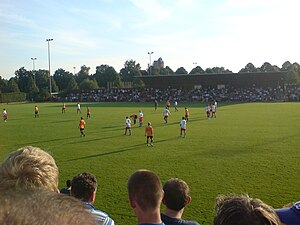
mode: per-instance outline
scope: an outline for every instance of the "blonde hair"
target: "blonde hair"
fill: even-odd
[[[250,198],[248,195],[232,195],[230,196],[221,196],[217,197],[216,208],[216,215],[214,219],[214,225],[281,225],[280,221],[277,215],[272,207],[266,204],[259,199]]]
[[[62,194],[51,192],[44,190],[9,190],[1,193],[0,198],[1,205],[0,210],[0,224],[3,225],[57,225],[57,224],[62,225],[97,225],[98,223],[95,216],[87,210],[85,205],[79,200],[73,197]]]
[[[30,146],[27,146],[10,153],[6,159],[5,159],[0,167],[0,190],[15,189],[25,189],[38,188],[56,192],[58,189],[58,177],[59,173],[58,168],[52,156],[48,153],[39,148]]]

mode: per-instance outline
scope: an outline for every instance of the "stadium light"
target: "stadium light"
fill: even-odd
[[[153,52],[148,52],[150,60],[149,67],[149,77],[151,74],[151,55],[155,52],[151,51]]]
[[[37,58],[36,57],[32,57],[31,59],[33,63],[33,72],[34,82],[35,80],[35,60],[37,60]]]
[[[50,67],[51,69],[50,64],[50,43],[49,45],[50,41],[53,41],[53,39],[46,39],[46,40],[48,43],[48,57],[49,71],[49,86],[50,96],[52,96],[52,87],[51,80],[51,76]]]

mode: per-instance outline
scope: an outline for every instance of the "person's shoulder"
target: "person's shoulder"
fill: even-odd
[[[190,220],[187,220],[175,218],[170,217],[162,213],[161,216],[162,221],[166,224],[164,225],[201,225],[198,222]]]
[[[96,219],[101,223],[99,224],[108,225],[115,225],[114,220],[111,219],[108,214],[100,210],[94,208],[90,208],[91,212],[96,216]]]

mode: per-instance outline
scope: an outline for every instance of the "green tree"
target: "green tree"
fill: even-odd
[[[160,75],[170,75],[174,74],[174,72],[169,66],[165,66],[167,67],[161,69],[160,71]]]
[[[60,68],[61,69],[56,70],[53,76],[53,78],[55,81],[60,91],[63,91],[67,89],[70,79],[73,77],[73,74]]]
[[[75,79],[77,83],[78,84],[79,84],[84,80],[87,78],[89,78],[89,73],[90,67],[88,67],[84,65],[83,65],[78,73],[76,74]]]
[[[119,87],[120,83],[120,76],[115,70],[113,67],[106,65],[101,65],[96,67],[96,72],[93,76],[96,80],[97,82],[100,87],[107,87],[109,82],[110,83],[113,84],[114,87]]]
[[[134,78],[134,77],[141,76],[141,69],[140,64],[136,64],[136,62],[135,61],[131,59],[132,60],[127,60],[124,65],[124,69],[123,67],[120,71],[120,74],[122,81],[129,82],[133,82]]]
[[[188,72],[183,68],[185,67],[182,67],[178,68],[175,72],[175,74],[188,74]]]
[[[10,78],[9,82],[8,80],[7,88],[7,92],[20,92],[20,90],[16,81],[15,78]]]
[[[239,71],[239,73],[249,73],[254,72],[252,73],[257,72],[258,72],[258,70],[252,63],[248,63],[244,68]]]
[[[206,72],[199,66],[197,66],[191,70],[190,73],[191,74],[202,74]]]
[[[36,98],[39,92],[39,90],[35,83],[33,78],[31,77],[30,76],[27,88],[28,98],[31,100]]]
[[[39,71],[35,71],[35,75],[34,77],[36,85],[39,89],[43,89],[44,88],[49,89],[49,74],[48,70],[37,70]]]
[[[0,76],[0,93],[4,92],[8,92],[8,81],[4,79]]]
[[[285,79],[286,84],[293,85],[300,84],[300,79],[299,70],[298,72],[299,67],[298,64],[291,64],[287,72],[286,77],[286,81]]]
[[[19,70],[15,71],[15,77],[18,84],[19,88],[21,92],[26,92],[26,93],[28,92],[27,88],[29,80],[29,79],[32,75],[31,72],[27,71],[24,67],[21,67]]]
[[[289,61],[285,61],[287,62],[283,63],[281,70],[284,71],[288,71],[291,65],[292,65]]]
[[[79,90],[78,85],[74,77],[71,77],[71,78],[66,89],[66,91],[70,93],[75,92]]]
[[[94,79],[91,80],[87,78],[81,82],[79,86],[79,89],[82,90],[86,91],[98,89],[99,87],[97,81]]]

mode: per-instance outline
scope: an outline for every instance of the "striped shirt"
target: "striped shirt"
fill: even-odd
[[[87,202],[84,202],[84,203],[88,208],[91,213],[96,216],[96,219],[100,225],[115,225],[114,221],[109,217],[106,213],[96,209],[95,208],[93,205]]]

